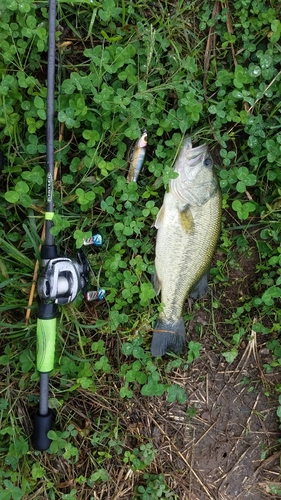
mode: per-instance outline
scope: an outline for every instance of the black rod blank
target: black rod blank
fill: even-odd
[[[53,191],[54,173],[54,103],[55,81],[55,50],[56,18],[56,0],[49,0],[49,28],[48,51],[47,85],[47,128],[46,161],[46,173],[47,177],[46,188],[46,213],[53,213],[54,209]],[[45,245],[53,245],[53,237],[50,231],[53,222],[46,217],[46,232]]]

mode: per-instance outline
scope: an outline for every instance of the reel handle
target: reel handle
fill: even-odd
[[[34,418],[33,425],[33,429],[32,442],[34,449],[40,451],[44,451],[48,449],[52,441],[47,436],[48,432],[52,429],[53,419],[53,413],[49,410],[46,415],[41,415],[38,411]]]

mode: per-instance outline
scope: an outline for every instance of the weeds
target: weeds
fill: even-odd
[[[162,473],[156,475],[157,452],[151,443],[138,434],[126,443],[124,420],[118,423],[118,409],[131,404],[136,396],[185,405],[185,388],[169,379],[173,370],[187,370],[189,365],[200,357],[207,327],[203,324],[199,334],[189,341],[187,354],[183,360],[172,356],[167,363],[152,361],[149,353],[150,331],[161,307],[150,280],[154,270],[154,223],[166,186],[174,174],[172,168],[184,134],[189,131],[197,141],[208,141],[218,167],[217,172],[223,196],[224,219],[217,257],[210,272],[217,291],[210,306],[208,301],[200,305],[210,310],[213,321],[214,343],[224,350],[223,355],[229,363],[238,355],[240,346],[253,329],[263,338],[272,358],[264,365],[268,373],[280,367],[280,345],[277,334],[280,328],[280,150],[280,48],[281,26],[278,9],[272,2],[241,0],[220,4],[217,13],[213,14],[213,3],[155,2],[82,1],[59,2],[57,36],[56,127],[64,126],[63,137],[56,141],[56,160],[60,166],[55,195],[56,212],[53,231],[62,253],[69,254],[82,246],[83,240],[98,230],[105,243],[99,251],[88,251],[93,286],[101,284],[107,291],[107,300],[98,305],[85,305],[80,297],[71,305],[61,308],[55,370],[52,375],[51,404],[57,412],[56,428],[50,434],[52,444],[44,460],[30,449],[27,438],[31,430],[29,410],[36,407],[38,374],[35,370],[35,318],[36,304],[32,304],[30,325],[23,326],[35,260],[38,256],[44,206],[44,166],[46,146],[46,98],[47,2],[3,0],[0,7],[0,116],[1,180],[0,229],[1,363],[0,435],[2,467],[0,474],[0,499],[48,498],[53,499],[97,498],[92,491],[104,484],[113,489],[112,463],[117,459],[118,467],[133,471],[139,482],[131,486],[132,499],[177,498],[168,486]],[[148,132],[148,154],[138,184],[126,182],[126,151],[144,127]],[[230,274],[244,255],[255,257],[252,286],[229,303]],[[63,479],[54,464],[55,456],[61,468],[69,468],[68,477]],[[216,49],[210,50],[208,34],[213,33]],[[186,411],[190,418],[197,412],[191,407]],[[220,327],[219,311],[226,326]],[[194,312],[185,316],[192,321]]]

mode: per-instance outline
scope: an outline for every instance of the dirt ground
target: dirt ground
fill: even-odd
[[[206,352],[192,366],[188,372],[174,374],[173,381],[185,388],[188,398],[187,405],[164,403],[160,406],[152,402],[144,407],[136,401],[132,409],[133,415],[140,414],[139,431],[149,433],[154,445],[158,450],[158,459],[167,475],[168,484],[179,496],[183,500],[215,500],[250,499],[261,500],[266,498],[272,484],[280,479],[280,451],[275,451],[280,432],[276,415],[276,401],[264,395],[266,388],[273,383],[272,375],[264,376],[257,366],[257,360],[261,361],[255,335],[245,349],[240,359],[231,365],[224,363],[220,357],[211,352]],[[192,418],[188,417],[187,408],[196,408],[196,416]],[[135,421],[134,432],[138,429]],[[245,384],[245,378],[251,382]]]

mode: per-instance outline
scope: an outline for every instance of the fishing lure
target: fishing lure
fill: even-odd
[[[136,142],[133,150],[131,155],[129,159],[129,169],[127,177],[127,182],[137,182],[138,178],[144,162],[146,152],[147,142],[148,135],[145,129],[141,136]]]

